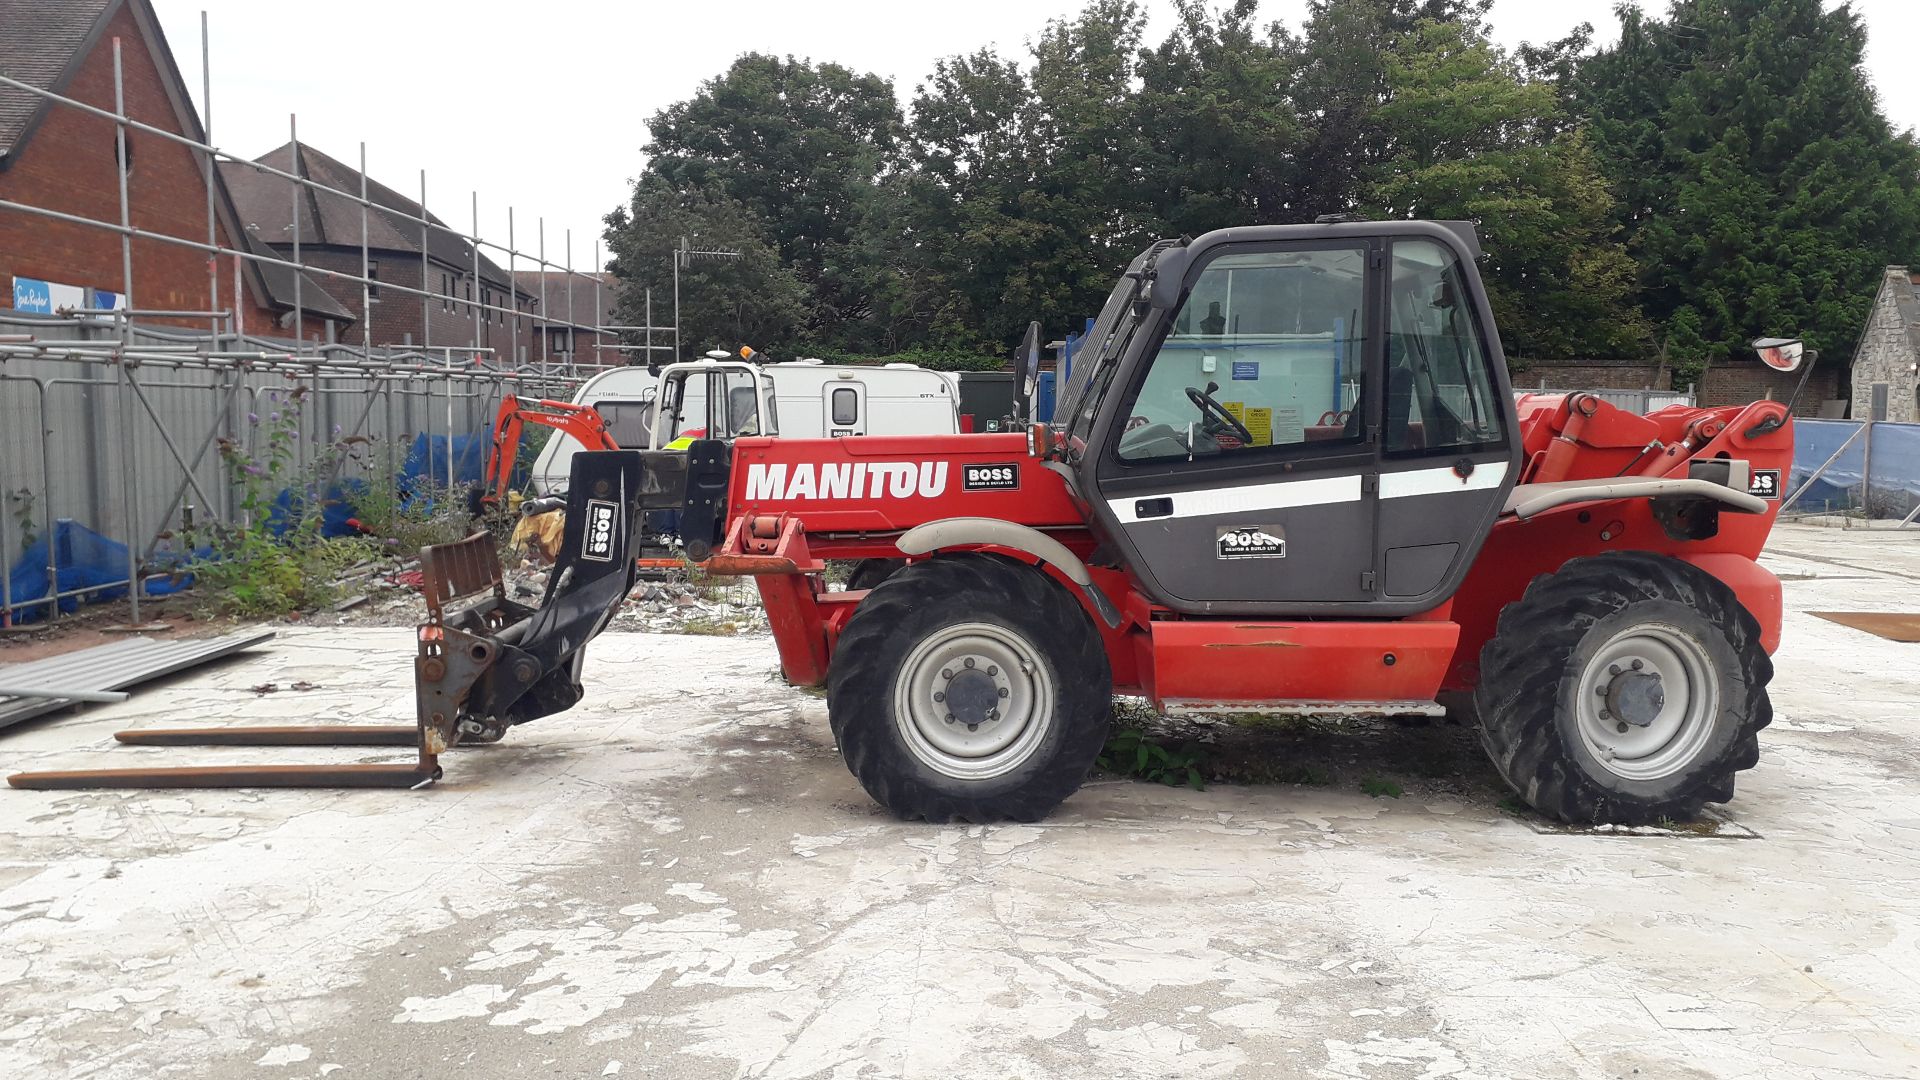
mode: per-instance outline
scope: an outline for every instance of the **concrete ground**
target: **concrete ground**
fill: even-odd
[[[1718,837],[1575,834],[1541,830],[1482,799],[1424,794],[1372,799],[1350,786],[1216,786],[1202,793],[1112,780],[1089,786],[1043,826],[941,827],[893,822],[876,811],[833,754],[820,700],[780,685],[769,640],[609,634],[592,648],[589,704],[450,759],[448,781],[426,792],[0,793],[0,1074],[9,1077],[1118,1077],[1920,1077],[1920,651],[1812,617],[1808,610],[1920,611],[1920,536],[1783,526],[1768,563],[1786,578],[1790,612],[1773,692],[1778,715]],[[137,692],[131,700],[0,736],[0,770],[296,756],[324,751],[135,750],[110,744],[113,729],[187,721],[410,720],[408,631],[291,631],[268,650]]]

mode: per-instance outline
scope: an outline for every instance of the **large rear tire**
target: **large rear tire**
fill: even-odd
[[[1766,686],[1773,672],[1758,623],[1726,585],[1690,564],[1646,552],[1621,552],[1571,560],[1557,572],[1537,578],[1499,617],[1497,632],[1482,651],[1480,680],[1473,697],[1483,743],[1504,779],[1537,811],[1566,822],[1635,825],[1694,818],[1707,802],[1727,802],[1734,796],[1735,774],[1758,763],[1757,733],[1773,718]]]
[[[1110,666],[1100,636],[1073,594],[1042,571],[1007,557],[958,553],[913,563],[892,574],[862,602],[838,640],[828,678],[829,720],[845,763],[872,797],[900,818],[945,822],[1034,821],[1044,817],[1081,786],[1108,736],[1112,692]]]
[[[848,577],[846,587],[849,591],[868,590],[875,588],[907,564],[905,559],[870,558],[858,561]]]

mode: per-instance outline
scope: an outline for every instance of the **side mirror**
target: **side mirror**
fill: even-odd
[[[1799,369],[1803,360],[1804,344],[1800,339],[1760,338],[1751,343],[1762,362],[1779,371],[1790,373]]]
[[[1171,311],[1178,307],[1184,287],[1184,277],[1190,261],[1190,249],[1184,245],[1164,249],[1154,260],[1152,265],[1153,275],[1148,295],[1149,305],[1155,309]]]
[[[1014,386],[1014,399],[1015,420],[1023,424],[1031,414],[1031,403],[1037,387],[1042,343],[1042,330],[1039,321],[1032,321],[1015,353],[1012,366]]]

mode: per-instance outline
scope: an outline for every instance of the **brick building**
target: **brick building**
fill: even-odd
[[[1851,417],[1865,420],[1869,412],[1873,385],[1880,382],[1889,385],[1886,419],[1896,422],[1920,422],[1920,275],[1903,266],[1888,266],[1853,362]]]
[[[620,334],[600,329],[614,324],[615,279],[610,274],[560,271],[523,271],[513,274],[520,289],[534,299],[533,341],[528,352],[530,360],[583,365],[618,366],[630,363],[646,363],[642,354],[619,349]]]
[[[476,279],[473,247],[411,199],[368,177],[365,187],[371,207],[364,216],[368,276],[378,281],[364,290],[360,281],[316,273],[322,288],[368,331],[375,346],[478,347],[494,349],[497,362],[512,363],[538,353],[532,328],[534,296],[514,287],[508,274],[482,253]],[[288,143],[255,160],[263,165],[311,180],[320,187],[301,186],[242,162],[222,162],[219,168],[250,238],[285,259],[293,256],[297,221],[300,263],[358,278],[362,269],[363,213],[357,200],[363,184],[359,171],[312,147]],[[371,316],[363,313],[363,300],[371,300]],[[423,290],[433,295],[427,298],[404,289]],[[481,308],[476,328],[475,305]]]
[[[134,121],[203,142],[203,128],[148,0],[0,0],[0,70],[23,82],[109,111],[115,107],[113,49],[120,42],[127,113]],[[120,221],[120,171],[115,122],[17,89],[0,87],[0,199],[112,224]],[[0,306],[42,313],[78,306],[125,307],[121,239],[114,230],[0,208]],[[132,243],[132,302],[138,309],[197,310],[234,307],[241,332],[284,335],[283,325],[291,325],[293,272],[226,255],[210,266],[206,252],[143,236]],[[126,169],[130,221],[137,230],[206,243],[208,186],[202,158],[186,147],[148,132],[129,130]],[[351,322],[351,314],[316,289],[304,303],[309,336],[321,339]],[[214,177],[215,238],[224,248],[245,244],[229,193]]]

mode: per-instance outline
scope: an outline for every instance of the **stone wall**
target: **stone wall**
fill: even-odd
[[[1888,420],[1898,422],[1920,422],[1920,374],[1914,367],[1920,360],[1920,286],[1908,267],[1888,267],[1853,365],[1851,417],[1864,420],[1869,412],[1871,388],[1875,382],[1889,383]]]

